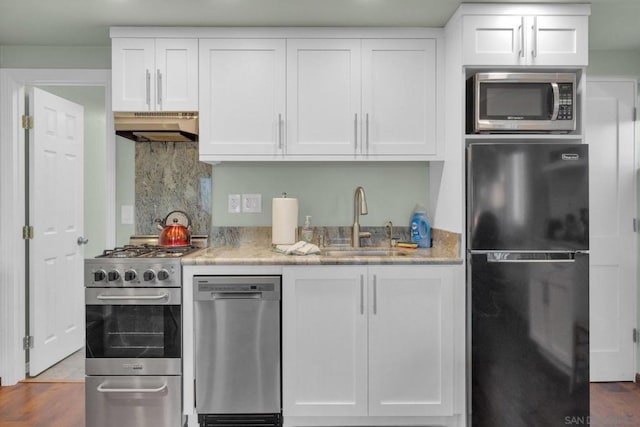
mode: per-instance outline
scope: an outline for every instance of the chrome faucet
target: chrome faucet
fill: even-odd
[[[354,216],[352,232],[352,247],[361,247],[360,238],[367,238],[371,237],[371,232],[361,232],[360,229],[359,219],[359,215],[367,215],[368,213],[365,194],[363,186],[358,186],[355,191],[354,198]]]

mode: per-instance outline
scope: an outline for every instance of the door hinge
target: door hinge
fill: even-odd
[[[22,128],[25,129],[33,129],[33,116],[22,115]]]
[[[634,107],[633,112],[633,122],[637,121],[637,107]]]
[[[637,328],[634,328],[633,331],[633,342],[636,343],[638,342],[638,333]]]
[[[633,232],[638,232],[638,223],[637,218],[633,218]]]
[[[23,338],[23,350],[32,349],[34,348],[34,343],[33,336],[26,336],[24,337]]]
[[[22,229],[22,238],[25,240],[33,239],[34,237],[34,228],[31,226],[24,225]]]

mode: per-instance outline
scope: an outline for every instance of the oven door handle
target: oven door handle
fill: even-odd
[[[160,295],[143,295],[137,296],[139,295],[107,295],[101,294],[96,297],[99,300],[157,300],[168,299],[169,295],[168,293],[164,293]]]
[[[97,391],[103,393],[158,393],[166,391],[168,387],[166,383],[160,387],[156,388],[106,388],[104,382],[97,387]]]

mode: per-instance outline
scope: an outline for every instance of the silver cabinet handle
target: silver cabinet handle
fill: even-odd
[[[375,274],[373,277],[373,313],[374,315],[377,314],[377,277]]]
[[[278,114],[278,147],[281,151],[283,149],[282,126],[282,113]]]
[[[147,69],[146,72],[146,103],[150,108],[150,78],[151,78],[149,69]]]
[[[537,40],[538,34],[537,17],[534,17],[534,23],[532,27],[533,33],[533,44],[532,55],[534,58],[537,57],[538,51],[538,45]]]
[[[77,244],[80,245],[84,245],[88,244],[89,240],[88,239],[83,237],[84,236],[81,236],[77,238]]]
[[[358,129],[357,131],[358,123],[358,115],[359,114],[355,113],[354,118],[354,150],[357,154],[358,140]]]
[[[524,29],[525,28],[524,23],[524,17],[521,17],[521,23],[519,27],[520,37],[520,45],[519,56],[524,59],[524,46],[525,42]]]
[[[360,275],[360,311],[361,315],[364,315],[364,276],[362,275]]]
[[[162,75],[159,69],[157,69],[156,77],[157,93],[157,103],[160,108],[162,107]]]
[[[101,294],[96,297],[99,300],[157,300],[166,299],[170,296],[168,293],[164,293],[160,295],[139,295],[141,296],[133,295],[107,295]]]
[[[369,115],[370,114],[366,113],[366,121],[365,119],[366,125],[366,152],[368,155],[369,151]]]
[[[106,388],[104,382],[97,387],[97,391],[103,393],[158,393],[166,391],[168,389],[168,385],[166,383],[160,387],[156,388]]]

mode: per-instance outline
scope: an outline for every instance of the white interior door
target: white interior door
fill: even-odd
[[[30,351],[30,376],[36,375],[83,346],[84,339],[83,270],[84,251],[80,239],[83,235],[83,150],[84,116],[83,107],[39,89],[31,88],[28,93],[29,110],[34,122],[29,135],[29,224],[33,227],[34,235],[29,244],[29,324],[30,333],[33,337],[33,347]]]
[[[587,83],[587,121],[586,138],[590,152],[590,318],[590,381],[630,381],[634,379],[634,346],[632,335],[636,317],[636,302],[637,279],[636,275],[637,249],[636,235],[632,232],[636,206],[636,194],[633,108],[635,104],[635,80],[615,81],[594,80]]]

